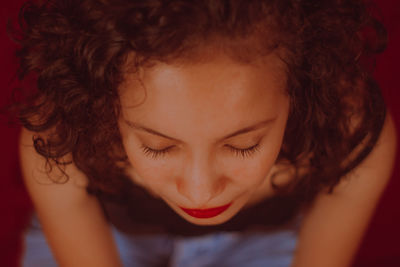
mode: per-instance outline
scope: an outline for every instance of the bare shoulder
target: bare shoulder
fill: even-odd
[[[58,264],[62,266],[120,266],[118,255],[109,227],[99,203],[95,197],[91,196],[86,192],[87,178],[72,164],[67,164],[62,171],[54,165],[49,165],[45,158],[37,153],[33,145],[33,133],[23,130],[20,139],[20,158],[22,171],[25,183],[41,223],[44,233]],[[71,160],[66,157],[65,161]]]
[[[25,183],[32,197],[34,202],[44,202],[50,198],[54,201],[54,199],[64,199],[73,198],[77,200],[86,198],[86,190],[87,180],[84,174],[77,169],[73,164],[67,164],[64,168],[60,168],[53,163],[49,162],[42,156],[37,153],[33,145],[33,139],[35,134],[24,129],[23,129],[21,133],[19,145],[20,159],[22,171]],[[70,159],[66,156],[65,161],[70,161]]]
[[[396,132],[392,117],[388,113],[378,141],[367,158],[346,176],[334,190],[331,194],[321,192],[305,215],[302,227],[300,231],[298,249],[295,260],[295,266],[349,266],[356,251],[383,192],[392,175],[397,143]]]
[[[353,195],[357,197],[363,195],[367,198],[375,195],[377,197],[380,195],[390,178],[392,173],[396,154],[397,142],[397,137],[396,130],[392,116],[388,113],[385,120],[384,125],[377,142],[371,152],[364,161],[351,172],[338,186],[335,190],[336,195],[344,194],[349,196]]]

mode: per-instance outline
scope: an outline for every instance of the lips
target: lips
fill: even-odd
[[[211,218],[216,216],[222,213],[227,209],[229,208],[229,206],[233,203],[229,203],[229,204],[223,206],[207,209],[191,209],[183,208],[181,207],[182,210],[189,215],[196,218]]]

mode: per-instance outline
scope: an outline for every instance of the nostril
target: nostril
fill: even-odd
[[[215,198],[223,192],[226,186],[228,179],[222,178],[215,181],[212,181],[208,183],[193,183],[191,180],[179,179],[176,180],[176,186],[178,193],[182,195],[190,201],[194,205],[200,207],[207,204],[210,200]]]

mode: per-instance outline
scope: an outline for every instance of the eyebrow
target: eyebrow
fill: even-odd
[[[220,139],[221,141],[230,138],[243,134],[257,130],[273,122],[277,118],[272,118],[274,119],[268,119],[240,129],[233,132],[225,136]],[[146,132],[155,135],[168,139],[178,142],[182,142],[182,141],[164,134],[159,132],[155,130],[127,120],[124,120],[127,125],[132,128],[138,130]]]

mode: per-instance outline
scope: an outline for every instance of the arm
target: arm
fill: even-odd
[[[348,179],[343,180],[335,189],[332,194],[321,193],[305,217],[300,231],[298,247],[293,263],[293,267],[341,267],[350,266],[380,197],[387,183],[390,179],[396,151],[396,132],[391,117],[387,116],[382,132],[376,146],[367,158],[354,170],[350,173]]]
[[[66,167],[66,172],[70,178],[66,184],[55,184],[50,180],[48,175],[45,171],[45,159],[36,153],[32,144],[32,134],[23,129],[21,136],[20,143],[20,151],[21,165],[25,183],[31,197],[44,231],[45,235],[55,257],[60,266],[88,266],[109,267],[120,266],[118,254],[109,228],[100,206],[96,198],[88,195],[85,189],[87,182],[85,176],[71,164]],[[52,177],[62,177],[60,172],[55,166],[49,175]]]

